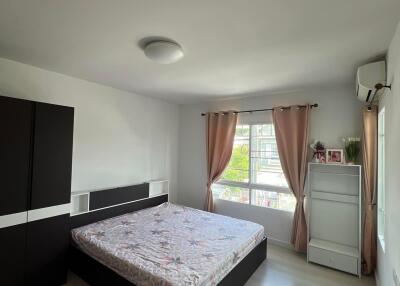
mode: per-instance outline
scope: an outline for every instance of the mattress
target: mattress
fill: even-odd
[[[203,286],[216,285],[256,246],[262,241],[264,234],[263,226],[250,222],[219,215],[169,203],[165,203],[156,207],[150,208],[116,217],[81,227],[72,230],[72,238],[79,249],[113,270],[131,282],[139,286],[155,285],[159,286],[180,285],[198,285]]]

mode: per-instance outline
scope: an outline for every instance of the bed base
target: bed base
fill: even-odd
[[[238,264],[232,269],[218,285],[219,286],[223,286],[244,285],[257,269],[262,262],[266,259],[267,251],[267,239],[265,236],[262,241]]]
[[[83,213],[78,215],[72,216],[70,221],[71,229],[127,213],[159,205],[168,201],[168,194],[152,197],[149,196],[149,184],[142,184],[115,189],[99,191],[90,193],[90,197],[89,212]],[[136,286],[111,269],[96,260],[82,251],[74,245],[71,238],[68,256],[69,269],[90,285],[95,286]],[[239,263],[225,276],[218,286],[237,286],[244,285],[262,262],[266,259],[267,249],[267,239],[265,236],[262,241]]]
[[[69,264],[70,270],[90,285],[95,286],[136,286],[111,269],[105,266],[73,245],[71,245],[69,251]],[[266,259],[267,249],[267,238],[265,237],[243,260],[232,269],[218,285],[219,286],[237,286],[244,285],[256,270],[261,263]]]

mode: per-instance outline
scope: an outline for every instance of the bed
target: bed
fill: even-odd
[[[70,269],[91,285],[160,285],[164,286],[185,285],[211,286],[216,285],[243,285],[266,256],[266,240],[263,227],[254,223],[223,216],[169,203],[167,194],[151,197],[145,193],[143,198],[95,210],[71,219],[71,229]]]

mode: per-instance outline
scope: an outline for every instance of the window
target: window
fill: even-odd
[[[379,112],[378,119],[378,237],[383,250],[385,252],[385,110],[384,108]]]
[[[277,147],[273,124],[243,124],[236,127],[236,131],[231,159],[220,180],[212,186],[213,193],[216,198],[263,207],[266,207],[288,211],[294,211],[296,202],[295,198],[291,193],[289,189],[281,167]]]

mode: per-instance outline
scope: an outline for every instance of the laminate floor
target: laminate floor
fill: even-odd
[[[361,285],[366,286],[376,286],[375,281],[373,277],[364,277],[361,279],[355,276],[345,273],[307,262],[305,256],[298,254],[291,250],[273,245],[268,244],[267,261],[266,259],[248,281],[245,286],[357,286]]]
[[[354,276],[317,265],[313,264],[308,264],[304,255],[300,255],[288,249],[268,244],[268,257],[248,281],[245,286],[362,286],[376,286],[375,281],[373,277],[364,277],[360,279]],[[66,286],[88,286],[71,272]]]

